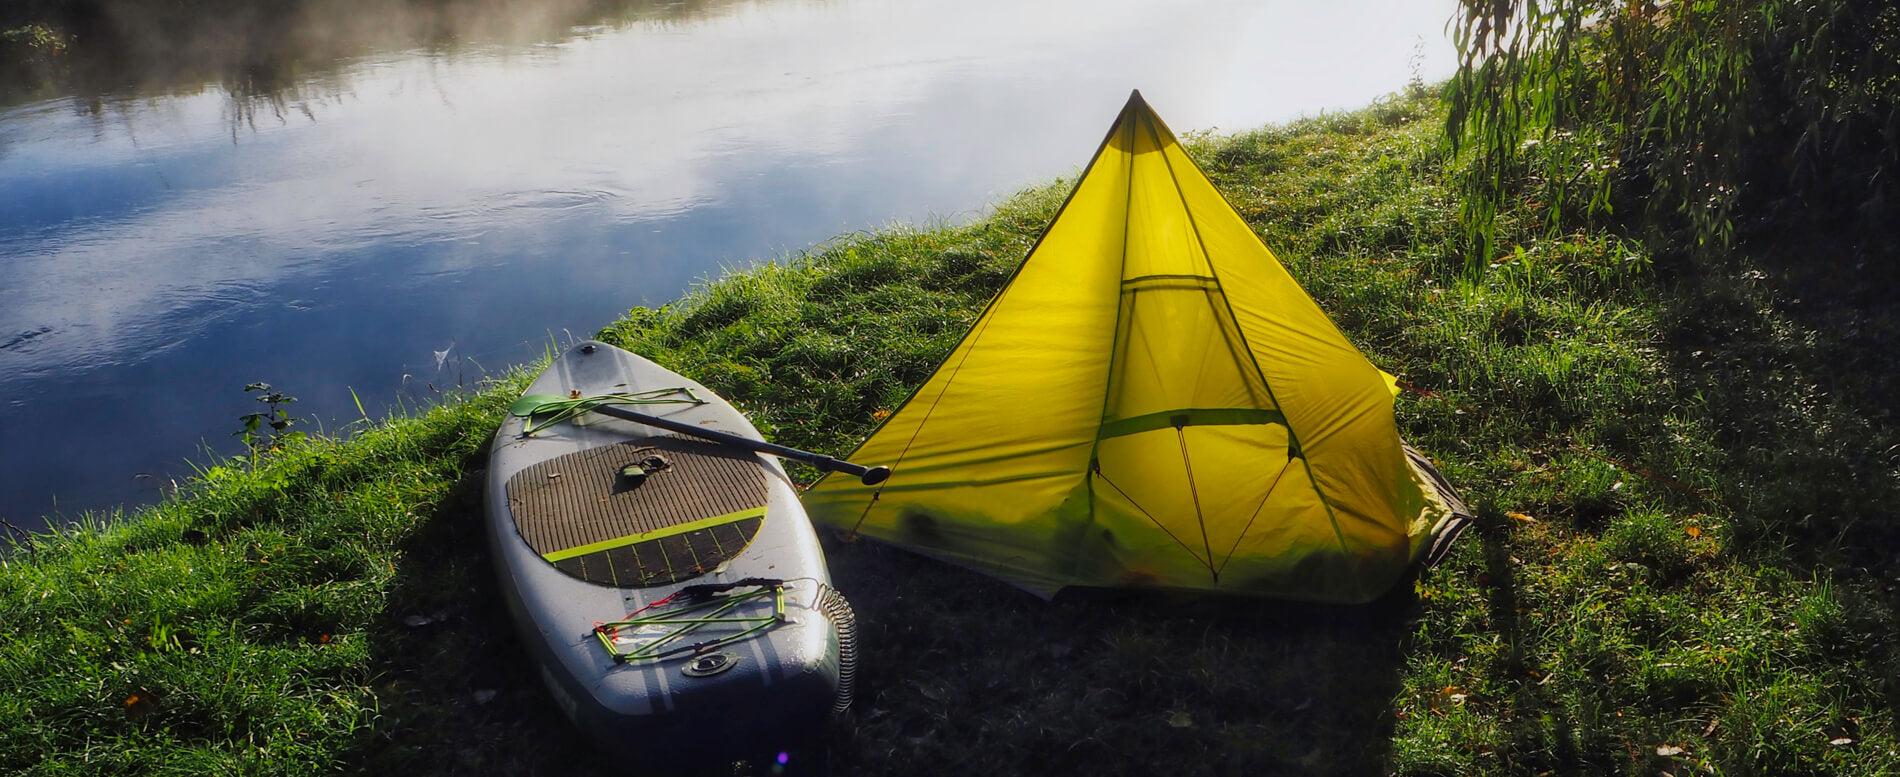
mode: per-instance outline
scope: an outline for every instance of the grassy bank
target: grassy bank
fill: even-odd
[[[1500,214],[1510,250],[1476,281],[1465,270],[1440,110],[1427,98],[1195,144],[1197,157],[1243,215],[1369,357],[1416,388],[1400,401],[1401,428],[1460,485],[1483,519],[1437,573],[1371,607],[1349,608],[1132,595],[1077,595],[1046,604],[994,582],[870,543],[829,544],[835,578],[861,614],[860,699],[828,743],[839,774],[1794,774],[1878,775],[1900,770],[1894,713],[1900,690],[1891,509],[1896,493],[1890,314],[1875,301],[1829,306],[1826,285],[1762,248],[1724,268],[1699,267],[1603,231],[1545,237],[1535,201]],[[43,536],[0,568],[0,604],[9,632],[0,663],[0,773],[625,773],[627,765],[595,761],[539,687],[500,611],[478,526],[483,450],[518,377],[416,417],[391,420],[344,442],[314,438],[249,464],[216,468],[173,499],[119,524]],[[842,455],[937,364],[1047,223],[1066,190],[1061,182],[1014,198],[978,224],[865,233],[705,286],[673,306],[635,310],[601,335],[694,376],[737,401],[773,440]]]

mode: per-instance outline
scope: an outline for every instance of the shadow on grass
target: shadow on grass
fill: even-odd
[[[1727,499],[1746,519],[1744,540],[1776,546],[1801,565],[1891,568],[1900,562],[1894,551],[1900,528],[1900,386],[1900,263],[1841,237],[1804,231],[1800,240],[1769,241],[1746,251],[1746,261],[1678,272],[1662,342],[1685,394],[1701,395],[1716,421],[1715,439],[1734,478]]]
[[[404,544],[385,609],[374,626],[376,650],[371,663],[380,715],[342,760],[358,773],[397,775],[454,774],[624,774],[602,760],[546,694],[503,606],[482,528],[482,486],[486,446],[463,463],[466,474],[439,503],[417,512],[427,516]]]
[[[1498,759],[1506,765],[1540,774],[1559,775],[1595,774],[1616,763],[1621,754],[1609,733],[1570,711],[1545,682],[1556,670],[1531,657],[1538,652],[1537,635],[1526,634],[1516,572],[1519,565],[1512,556],[1506,517],[1494,505],[1481,506],[1472,540],[1481,545],[1488,621],[1503,642],[1488,675],[1500,679],[1510,690],[1499,713],[1510,739],[1496,743]],[[1606,709],[1612,704],[1586,689],[1581,695]]]
[[[1305,605],[1240,598],[1113,592],[1066,592],[1051,604],[984,577],[874,543],[831,546],[834,578],[859,613],[861,662],[857,705],[832,735],[832,761],[842,774],[1362,774],[1383,773],[1388,758],[1399,675],[1415,603],[1410,590],[1363,607]]]
[[[1715,427],[1710,441],[1725,479],[1724,499],[1735,515],[1733,550],[1750,562],[1786,572],[1791,580],[1828,580],[1841,606],[1839,618],[1807,627],[1835,633],[1830,661],[1871,666],[1876,688],[1835,689],[1837,694],[1890,710],[1900,708],[1900,648],[1884,637],[1900,615],[1900,429],[1900,263],[1894,262],[1892,239],[1881,251],[1822,228],[1765,238],[1728,265],[1679,272],[1662,340],[1681,394],[1706,403]]]
[[[1391,710],[1415,604],[1409,593],[1363,607],[1335,607],[1234,599],[1102,592],[1068,595],[1050,604],[980,576],[886,547],[865,543],[830,546],[834,576],[859,613],[861,658],[857,705],[834,724],[828,741],[834,774],[1225,774],[1240,773],[1371,774],[1384,769],[1393,726]],[[387,607],[375,627],[378,717],[343,760],[352,771],[382,774],[625,774],[629,765],[603,761],[545,694],[501,604],[480,525],[482,472],[473,463],[405,544]]]
[[[1891,257],[1842,239],[1809,233],[1800,241],[1769,242],[1748,251],[1749,261],[1679,273],[1662,340],[1682,394],[1705,402],[1715,426],[1711,442],[1720,453],[1727,505],[1735,510],[1738,547],[1759,563],[1782,567],[1799,579],[1820,576],[1889,579],[1900,566],[1900,388],[1900,268]],[[1891,585],[1877,598],[1891,616],[1899,602]]]

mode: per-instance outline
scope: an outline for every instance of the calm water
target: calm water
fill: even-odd
[[[458,46],[452,55],[420,50],[348,62],[269,99],[240,98],[212,85],[192,94],[43,102],[0,112],[0,516],[30,527],[88,510],[146,501],[212,455],[236,453],[237,416],[258,409],[241,387],[263,380],[300,399],[292,411],[332,429],[358,418],[352,388],[373,415],[539,355],[549,340],[587,335],[630,307],[664,304],[701,279],[781,256],[842,233],[901,222],[964,221],[1014,190],[1079,168],[1134,87],[1178,130],[1240,129],[1363,104],[1419,75],[1440,79],[1452,69],[1442,31],[1452,0],[1327,3],[1212,1],[1157,4],[1117,0],[761,0],[721,4],[688,19],[575,30],[561,42],[534,46]]]

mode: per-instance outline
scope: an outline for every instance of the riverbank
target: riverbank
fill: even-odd
[[[1691,267],[1606,231],[1544,236],[1533,202],[1502,215],[1514,249],[1476,279],[1464,273],[1441,109],[1428,97],[1193,144],[1195,157],[1293,273],[1371,359],[1416,389],[1400,400],[1400,428],[1461,487],[1482,518],[1439,571],[1373,607],[1347,608],[1129,595],[1071,596],[1048,605],[1000,584],[875,544],[828,542],[835,579],[860,613],[860,698],[828,742],[839,774],[961,773],[1680,774],[1886,774],[1900,769],[1893,712],[1900,684],[1886,510],[1900,485],[1868,468],[1896,431],[1864,349],[1893,340],[1890,316],[1794,304],[1813,287],[1745,256],[1728,269]],[[522,380],[518,374],[414,416],[364,424],[351,438],[310,437],[250,461],[213,466],[167,501],[121,521],[39,537],[0,567],[0,604],[11,636],[0,655],[0,765],[6,773],[618,773],[625,766],[595,760],[542,691],[500,609],[478,524],[484,446]],[[736,401],[772,440],[842,455],[940,362],[1055,213],[1065,182],[1016,196],[978,223],[862,233],[703,287],[673,305],[633,311],[600,335],[693,376]]]

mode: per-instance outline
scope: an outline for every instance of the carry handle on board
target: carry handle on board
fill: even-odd
[[[685,434],[750,450],[800,461],[826,472],[836,471],[858,477],[864,485],[875,486],[885,481],[892,471],[886,466],[867,467],[825,455],[704,428],[606,404],[599,404],[588,408],[591,412]]]

